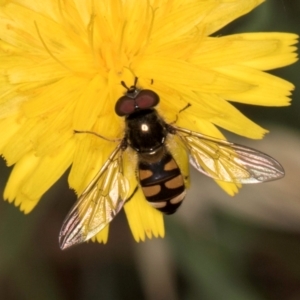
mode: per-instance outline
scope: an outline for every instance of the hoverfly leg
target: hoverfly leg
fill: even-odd
[[[74,130],[74,133],[77,134],[77,133],[81,134],[85,133],[88,134],[92,134],[107,141],[114,142],[119,142],[123,140],[121,139],[110,139],[103,136],[95,132],[91,131],[82,131]]]
[[[176,117],[175,121],[174,121],[168,124],[171,124],[169,125],[175,124],[178,120],[178,116],[180,113],[184,111],[192,105],[189,103],[187,103],[187,105],[183,107],[183,108],[179,110],[178,114],[177,113]]]
[[[130,196],[125,200],[125,203],[130,201],[134,196],[138,190],[138,186],[137,184],[134,190]]]
[[[189,104],[188,102],[187,105],[180,110],[178,114],[182,112],[191,106],[190,102]]]

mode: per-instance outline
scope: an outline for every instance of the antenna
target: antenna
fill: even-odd
[[[134,84],[134,85],[129,88],[125,83],[124,81],[121,81],[121,85],[125,88],[128,90],[126,91],[129,91],[133,89],[136,89],[136,86],[138,81],[138,77],[135,77]]]

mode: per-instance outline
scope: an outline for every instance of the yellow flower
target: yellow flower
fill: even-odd
[[[18,206],[25,213],[29,213],[36,205],[42,196],[71,165],[69,184],[79,195],[93,178],[117,144],[89,135],[74,134],[74,130],[88,130],[99,133],[109,139],[123,138],[124,120],[115,114],[114,107],[117,100],[124,92],[121,81],[131,85],[136,75],[139,79],[139,86],[153,90],[159,94],[161,101],[158,110],[167,122],[174,120],[179,111],[188,103],[193,104],[180,115],[177,125],[219,138],[224,138],[216,126],[253,139],[260,139],[267,131],[251,121],[229,103],[234,102],[268,106],[289,106],[290,91],[294,89],[293,84],[263,71],[289,65],[296,61],[295,46],[297,35],[287,33],[250,33],[216,37],[209,36],[233,20],[247,13],[264,0],[142,0],[138,1],[124,0],[97,1],[67,0],[46,0],[40,1],[10,0],[0,2],[0,50],[1,62],[0,85],[0,133],[0,150],[8,165],[15,165],[4,192],[4,198]],[[124,206],[133,235],[137,241],[164,235],[162,214],[149,206],[140,191]],[[232,183],[218,183],[231,195],[237,192],[238,187]],[[96,236],[97,241],[107,242],[108,226]]]

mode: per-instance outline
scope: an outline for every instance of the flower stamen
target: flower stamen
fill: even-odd
[[[94,45],[94,26],[95,22],[96,14],[92,13],[90,17],[90,20],[87,27],[88,37],[89,44],[93,54],[94,58],[95,62],[96,61],[96,57]]]
[[[42,43],[45,49],[50,56],[58,63],[63,67],[69,71],[73,73],[75,73],[75,72],[62,62],[52,53],[43,39],[37,24],[35,20],[34,22],[34,26],[35,25],[38,36]]]

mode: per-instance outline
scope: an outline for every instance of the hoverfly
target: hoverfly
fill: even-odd
[[[111,222],[124,205],[134,194],[139,186],[150,205],[166,214],[173,214],[181,204],[186,194],[186,190],[182,173],[171,153],[166,142],[170,135],[177,135],[188,152],[190,164],[200,172],[214,179],[224,181],[244,184],[265,182],[275,180],[284,176],[284,171],[281,165],[273,158],[261,152],[247,147],[211,137],[166,123],[154,108],[159,102],[159,95],[151,90],[137,88],[137,77],[133,86],[128,88],[124,82],[120,82],[127,90],[124,96],[120,97],[115,106],[115,111],[118,116],[125,117],[125,129],[124,136],[95,177],[82,193],[65,219],[60,232],[59,239],[61,250],[79,243],[85,242],[102,230],[107,224]],[[129,149],[133,149],[138,157],[136,166],[132,166],[135,170],[138,184],[131,196],[128,196],[130,188],[128,179],[124,176],[123,163],[123,156]],[[93,132],[83,131],[83,133],[91,133],[103,138],[105,138]]]

